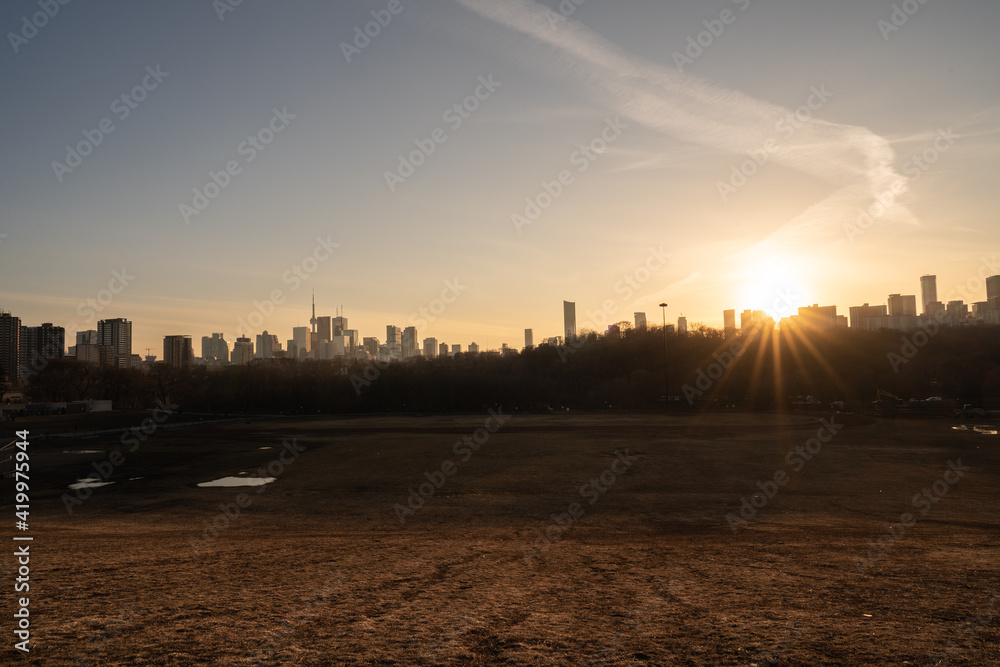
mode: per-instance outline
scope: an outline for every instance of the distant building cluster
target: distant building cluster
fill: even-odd
[[[837,314],[837,306],[821,306],[817,304],[798,308],[798,314],[781,319],[779,324],[782,329],[792,329],[825,330],[837,328],[848,328],[873,331],[884,329],[906,331],[919,329],[931,318],[946,326],[961,326],[977,324],[1000,324],[1000,275],[985,278],[986,300],[968,304],[961,300],[949,300],[946,304],[938,300],[935,274],[920,277],[921,296],[919,312],[916,295],[890,294],[885,304],[871,305],[867,303],[849,308],[850,318]],[[740,330],[768,319],[762,311],[747,311],[743,311],[740,321]],[[737,333],[735,310],[724,310],[723,315],[725,336],[730,337]]]

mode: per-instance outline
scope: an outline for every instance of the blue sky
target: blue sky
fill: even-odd
[[[134,351],[162,354],[162,335],[224,333],[233,340],[238,321],[260,311],[261,328],[288,340],[293,326],[307,324],[312,289],[321,315],[343,306],[353,328],[384,340],[386,324],[410,325],[453,281],[463,288],[419,333],[450,343],[519,346],[526,327],[538,338],[560,333],[563,299],[577,301],[579,324],[597,329],[643,310],[658,321],[660,301],[670,302],[668,315],[719,326],[723,308],[764,308],[780,315],[792,305],[883,303],[890,292],[918,293],[920,274],[937,273],[940,296],[982,300],[972,288],[979,274],[996,275],[998,189],[994,185],[1000,122],[998,78],[1000,5],[991,0],[916,4],[850,1],[728,0],[707,3],[588,0],[581,3],[399,0],[346,3],[244,1],[223,14],[213,2],[68,2],[34,32],[24,30],[40,3],[16,0],[0,8],[3,157],[0,174],[0,306],[33,325],[46,321],[89,329],[91,317],[127,317],[134,322]],[[235,172],[203,210],[184,219],[185,206],[231,163]],[[52,166],[101,127],[114,126],[71,172]],[[386,176],[421,145],[433,147],[411,174],[390,188]],[[385,23],[363,48],[344,48],[378,16]],[[246,140],[282,126],[259,152]],[[880,198],[890,205],[868,220],[858,216]],[[319,238],[337,249],[313,266]],[[127,112],[121,99],[147,80]],[[531,221],[529,200],[545,205]],[[127,286],[112,280],[124,268]]]

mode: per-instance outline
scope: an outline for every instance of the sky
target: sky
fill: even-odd
[[[985,300],[984,276],[999,274],[996,165],[1000,149],[1000,4],[994,0],[918,1],[731,0],[658,2],[634,0],[384,0],[351,2],[219,0],[73,2],[11,0],[0,7],[2,103],[0,107],[0,306],[31,326],[48,321],[67,328],[67,339],[107,317],[133,321],[133,353],[161,355],[163,335],[202,335],[271,332],[283,342],[308,321],[314,290],[318,316],[343,312],[352,328],[385,341],[385,325],[411,326],[448,344],[521,347],[526,327],[539,339],[562,333],[562,300],[576,301],[578,327],[601,330],[642,310],[653,323],[665,318],[721,326],[723,309],[756,308],[781,318],[809,304],[848,306],[884,303],[890,293],[919,294],[920,275],[937,274],[939,299]]]

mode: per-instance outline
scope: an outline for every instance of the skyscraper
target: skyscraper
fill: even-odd
[[[249,337],[238,337],[234,343],[231,358],[232,365],[244,365],[249,364],[252,359],[254,354],[253,343]]]
[[[402,354],[403,358],[410,358],[420,356],[419,342],[417,329],[413,326],[409,326],[404,329],[402,333]]]
[[[213,333],[210,338],[209,336],[202,337],[202,358],[207,362],[229,362],[229,346],[222,333]]]
[[[916,308],[916,295],[909,295],[891,294],[888,300],[888,313],[890,317],[899,316],[910,316],[914,317],[917,315]]]
[[[123,317],[118,319],[100,320],[97,327],[98,345],[109,346],[113,349],[113,359],[112,364],[121,368],[128,367],[131,362],[132,323]]]
[[[423,356],[426,358],[433,358],[437,356],[438,350],[438,343],[436,338],[425,338],[423,342],[424,347],[423,350]]]
[[[575,307],[575,302],[563,301],[564,311],[564,334],[567,341],[574,339],[577,334],[576,312]]]
[[[332,341],[333,337],[332,318],[329,316],[318,317],[317,326],[317,338],[320,343],[324,341]]]
[[[19,369],[20,341],[21,327],[19,318],[12,316],[9,312],[3,311],[0,315],[0,376],[5,374],[8,382],[17,384],[20,374]]]
[[[168,335],[164,337],[163,350],[163,359],[166,364],[178,368],[189,366],[192,362],[194,357],[191,336],[187,335]]]
[[[688,325],[686,316],[679,316],[677,323],[677,332],[682,335],[686,334],[688,330]]]
[[[928,309],[928,304],[938,301],[936,283],[936,275],[925,275],[920,278],[922,301],[922,314],[929,314]]]
[[[312,349],[311,343],[312,339],[311,333],[308,328],[303,326],[304,327],[293,327],[293,339],[295,342],[298,349],[298,355],[300,358],[308,354]]]
[[[533,329],[525,329],[524,332],[525,341],[524,344],[525,349],[529,349],[533,347]]]
[[[647,318],[645,312],[634,312],[635,326],[636,331],[645,331],[647,328]]]
[[[263,359],[270,359],[274,358],[276,352],[281,351],[281,346],[276,335],[270,334],[266,330],[257,336],[257,340],[256,357]]]
[[[33,370],[37,373],[45,364],[45,360],[63,358],[65,353],[65,331],[63,327],[57,327],[50,323],[44,323],[38,327],[21,327],[19,362],[21,368],[20,373],[23,377]]]
[[[1000,275],[995,275],[986,279],[987,297],[987,309],[990,311],[1000,311]]]
[[[736,313],[735,309],[723,310],[724,328],[724,334],[727,338],[735,335],[736,331]]]

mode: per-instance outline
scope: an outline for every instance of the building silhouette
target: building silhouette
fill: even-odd
[[[524,329],[524,349],[530,349],[534,346],[533,339],[533,329]]]
[[[250,363],[254,355],[254,350],[253,343],[249,337],[238,337],[234,343],[231,358],[231,363],[235,365],[245,365]],[[294,342],[289,340],[290,344]]]
[[[432,338],[425,338],[423,342],[423,356],[427,358],[433,358],[437,356],[438,348],[438,342],[436,338],[430,337]]]
[[[928,308],[930,303],[938,302],[936,282],[936,275],[925,275],[920,278],[921,290],[922,314],[930,314]]]
[[[723,325],[724,337],[729,338],[736,335],[736,313],[735,309],[723,310],[723,319],[724,327]]]
[[[7,382],[14,384],[18,382],[20,375],[20,344],[21,328],[20,319],[5,311],[0,311],[0,375],[5,375]]]
[[[645,331],[647,328],[647,318],[645,312],[635,312],[634,315],[635,329],[638,331]]]
[[[55,326],[51,323],[44,323],[39,327],[21,327],[19,356],[20,374],[24,377],[43,368],[46,360],[63,358],[65,354],[65,328]]]
[[[411,358],[420,356],[420,350],[419,345],[418,332],[415,326],[410,326],[403,329],[401,340],[402,358]]]
[[[230,356],[229,345],[222,333],[213,333],[210,337],[206,336],[202,337],[202,359],[208,362],[221,362],[228,363]]]
[[[191,335],[169,335],[164,337],[163,348],[163,359],[164,363],[175,368],[182,368],[191,365],[194,358]]]
[[[576,338],[577,332],[577,328],[575,302],[563,301],[564,327],[564,335],[566,340],[571,340]]]
[[[131,364],[132,352],[132,323],[124,318],[102,320],[98,322],[97,332],[98,344],[113,348],[113,356],[112,365],[122,368],[126,368]]]
[[[891,317],[917,317],[916,302],[916,295],[911,295],[890,294],[888,300],[888,315]]]
[[[1000,310],[1000,275],[988,277],[986,280],[987,298],[987,310],[996,312]]]

